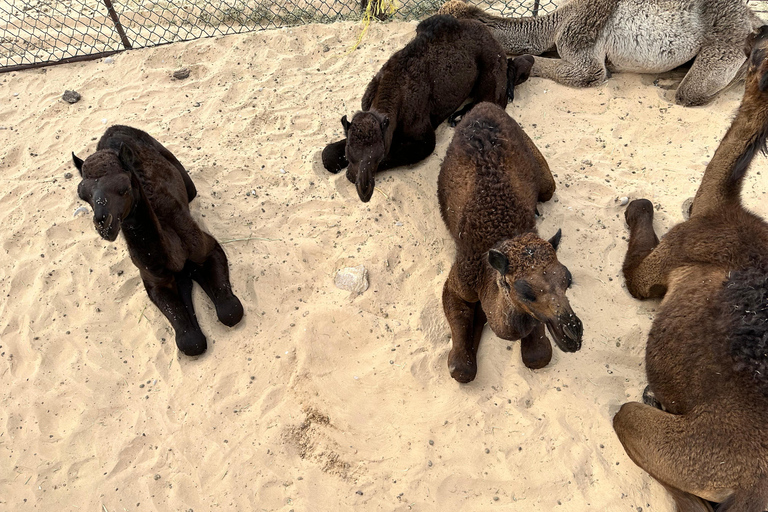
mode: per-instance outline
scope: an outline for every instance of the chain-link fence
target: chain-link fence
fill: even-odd
[[[125,49],[147,47],[173,42],[316,22],[323,23],[360,19],[366,5],[359,0],[0,0],[0,72],[59,62],[67,62],[105,56]],[[558,0],[512,0],[507,4],[470,0],[482,7],[509,16],[533,15],[553,11]],[[420,19],[434,13],[445,0],[396,0],[396,12],[389,19]]]
[[[173,42],[316,22],[322,23],[361,19],[367,0],[113,0],[4,0],[0,0],[0,72],[60,62],[67,62],[105,56],[125,49],[147,47]],[[534,16],[551,12],[564,0],[468,0],[486,10],[506,16]],[[434,13],[445,0],[395,0],[396,10],[389,19],[421,19]],[[751,6],[765,13],[765,1],[749,0]]]

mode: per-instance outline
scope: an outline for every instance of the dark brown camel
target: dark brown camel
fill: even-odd
[[[614,419],[614,429],[631,459],[668,489],[681,512],[713,511],[708,501],[719,503],[718,512],[763,512],[768,504],[768,223],[742,207],[740,194],[743,178],[757,150],[765,151],[768,115],[768,26],[764,26],[747,40],[748,69],[744,96],[735,118],[706,169],[692,206],[690,219],[673,227],[659,243],[652,225],[653,207],[645,198],[630,202],[625,215],[631,232],[624,268],[627,287],[635,298],[664,297],[649,334],[646,355],[646,369],[650,389],[661,408],[634,402],[624,404]]]
[[[170,321],[176,333],[176,344],[183,353],[190,356],[202,354],[206,349],[206,339],[199,326],[192,302],[192,280],[197,281],[214,303],[219,320],[227,326],[235,326],[243,317],[243,307],[231,289],[227,259],[222,248],[212,236],[202,231],[191,217],[188,204],[196,195],[195,187],[183,166],[169,151],[147,133],[131,127],[115,125],[109,128],[97,144],[97,151],[84,161],[73,154],[73,160],[82,177],[78,190],[79,197],[91,205],[94,213],[93,221],[99,235],[106,240],[114,242],[122,228],[132,262],[137,266],[150,299]]]
[[[555,183],[545,159],[519,125],[499,106],[483,102],[470,111],[458,126],[441,168],[438,180],[438,195],[442,216],[457,246],[456,259],[443,289],[443,307],[451,329],[453,344],[448,360],[451,377],[462,383],[473,381],[477,371],[476,354],[486,320],[496,335],[505,340],[521,340],[522,360],[527,367],[538,370],[551,361],[552,347],[545,333],[545,324],[560,348],[569,353],[580,349],[583,329],[582,323],[572,310],[565,294],[571,283],[570,271],[557,260],[556,249],[560,239],[560,230],[549,242],[538,237],[535,224],[536,201],[548,201],[554,193]]]
[[[323,163],[328,172],[337,173],[348,165],[347,178],[356,185],[360,199],[365,202],[370,201],[374,188],[374,176],[377,171],[415,163],[429,156],[435,148],[435,128],[450,116],[452,126],[479,101],[489,101],[504,107],[513,97],[514,86],[527,80],[534,59],[528,55],[507,60],[504,50],[483,25],[473,20],[458,20],[446,14],[429,18],[418,25],[416,37],[404,48],[393,55],[371,81],[362,99],[362,111],[355,114],[350,123],[345,115],[341,120],[346,138],[326,146],[322,154]],[[470,96],[475,101],[456,111]]]

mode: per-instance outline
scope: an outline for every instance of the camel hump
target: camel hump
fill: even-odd
[[[444,33],[457,32],[461,29],[461,24],[455,17],[445,14],[438,15],[435,15],[419,23],[416,29],[417,34],[430,39]]]
[[[522,129],[500,106],[486,102],[479,104],[472,109],[462,122],[458,129],[461,133],[459,140],[468,147],[465,153],[470,155],[478,169],[489,171],[493,173],[497,172],[506,155],[511,150],[510,146],[519,138],[515,136]]]
[[[723,298],[726,327],[729,334],[730,350],[734,363],[734,369],[739,373],[748,375],[764,394],[768,395],[768,261],[740,271],[732,271],[723,289]]]

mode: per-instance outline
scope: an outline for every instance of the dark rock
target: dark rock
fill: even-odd
[[[65,90],[65,91],[62,97],[63,100],[71,104],[77,103],[81,98],[81,95],[77,92],[73,90]]]
[[[172,76],[178,80],[182,80],[188,78],[190,75],[190,70],[187,68],[183,68],[174,72]]]

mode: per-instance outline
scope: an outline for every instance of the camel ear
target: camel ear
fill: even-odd
[[[382,132],[386,132],[390,122],[389,117],[385,115],[381,121],[380,123]]]
[[[134,153],[130,147],[124,143],[121,143],[118,156],[120,161],[123,165],[124,169],[129,172],[135,168],[135,157]]]
[[[83,160],[79,158],[72,151],[72,156],[75,167],[77,168],[80,173],[81,177],[82,176],[82,172]]]
[[[558,229],[557,233],[550,239],[547,241],[551,244],[555,251],[556,251],[559,245],[562,233],[561,234],[561,229]]]
[[[488,255],[488,260],[491,266],[497,270],[502,276],[507,274],[509,266],[509,260],[505,254],[497,250],[491,249]]]
[[[341,119],[341,123],[343,127],[345,135],[346,137],[349,128],[351,124],[348,120],[346,115],[344,115]]]

